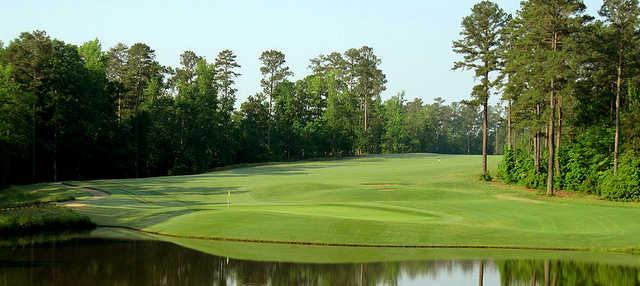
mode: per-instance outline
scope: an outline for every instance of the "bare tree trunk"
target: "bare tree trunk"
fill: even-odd
[[[471,132],[467,131],[467,144],[466,153],[467,155],[470,154],[470,133]]]
[[[482,152],[483,156],[482,161],[482,166],[483,176],[486,177],[487,175],[487,155],[488,133],[488,99],[485,98],[484,102],[483,103],[483,135]]]
[[[547,195],[553,196],[554,190],[553,191],[554,163],[554,156],[555,152],[554,143],[554,121],[555,101],[553,88],[554,86],[554,79],[550,82],[552,87],[550,95],[550,103],[551,101],[549,120],[547,130],[548,157],[547,172]]]
[[[121,96],[122,95],[118,94],[117,105],[117,122],[120,123],[121,119],[121,109],[122,101]]]
[[[536,126],[534,142],[534,161],[535,173],[538,174],[540,169],[540,165],[541,157],[540,159],[541,152],[540,135],[540,131],[538,131]],[[541,111],[540,103],[536,103],[536,116],[538,120],[540,119]]]
[[[554,95],[555,91],[555,79],[552,78],[550,85],[551,90],[550,95],[550,109],[548,131],[548,155],[547,178],[547,195],[553,196],[554,192],[553,179],[554,181],[554,158],[555,154],[554,141],[554,129],[555,97]],[[554,32],[552,42],[552,46],[554,53],[557,49],[557,32]]]
[[[499,139],[499,129],[497,124],[494,132],[495,140],[495,146],[493,154],[495,155],[499,154],[499,148],[500,144]]]
[[[537,131],[532,137],[532,138],[530,141],[530,142],[532,145],[533,151],[532,149],[532,154],[534,161],[534,169],[537,165],[537,156],[536,158],[537,150]],[[524,129],[523,131],[523,135],[525,133]]]
[[[57,182],[58,173],[57,162],[58,153],[57,150],[58,145],[57,134],[57,126],[55,126],[54,129],[54,134],[53,153],[53,182]]]
[[[560,151],[562,131],[562,96],[557,96],[557,123],[556,142],[556,146],[555,163],[554,161],[555,167],[555,176],[559,178],[561,177],[560,162],[559,151]]]
[[[272,99],[274,86],[273,85],[273,75],[271,75],[270,79],[269,100],[268,112],[267,123],[267,147],[269,154],[270,156],[271,154],[271,133],[272,125],[271,121],[272,115]]]
[[[368,128],[368,101],[366,97],[364,99],[364,131],[366,132]]]
[[[36,132],[37,126],[36,103],[33,103],[32,108],[32,161],[32,183],[36,183],[36,165],[37,161],[36,155],[37,157],[36,150],[36,139],[37,141]]]
[[[619,55],[617,73],[616,89],[615,112],[615,130],[614,153],[614,174],[616,176],[619,162],[619,152],[620,130],[620,98],[621,94],[622,74],[622,69],[623,53],[622,49],[619,49]]]
[[[512,105],[511,100],[508,101],[507,121],[507,147],[512,150],[512,113],[511,115]]]

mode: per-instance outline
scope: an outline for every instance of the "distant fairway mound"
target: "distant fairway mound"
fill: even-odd
[[[503,247],[515,248],[624,250],[639,246],[640,228],[640,208],[638,204],[605,202],[578,196],[567,198],[549,198],[515,187],[483,182],[478,179],[481,156],[455,156],[424,154],[372,156],[350,160],[274,164],[234,169],[189,176],[74,182],[82,186],[108,191],[112,195],[99,200],[82,201],[86,206],[78,210],[100,225],[126,227],[174,237],[311,244],[324,245]],[[490,157],[490,166],[496,167],[499,157]]]

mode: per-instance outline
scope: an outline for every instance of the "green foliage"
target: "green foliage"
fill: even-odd
[[[634,61],[639,52],[637,28],[640,21],[640,7],[637,0],[605,0],[599,11],[601,18],[595,21],[589,16],[583,14],[585,7],[583,1],[546,1],[530,0],[521,2],[521,7],[516,16],[509,24],[506,35],[504,99],[509,100],[512,108],[510,114],[520,141],[515,157],[523,157],[520,161],[509,153],[499,171],[504,181],[522,184],[532,187],[546,186],[546,182],[537,178],[545,172],[553,183],[546,191],[565,190],[598,195],[605,199],[634,200],[633,163],[626,162],[625,174],[619,177],[613,175],[614,155],[620,147],[614,140],[619,135],[622,151],[628,154],[638,153],[638,123],[635,85],[638,79],[638,65]],[[555,161],[552,168],[547,166],[544,153],[551,153]],[[534,164],[538,166],[547,170],[534,170]],[[621,116],[621,125],[617,124],[619,112]],[[626,88],[626,97],[620,94]],[[532,162],[523,165],[517,162]]]
[[[407,152],[409,148],[408,143],[408,138],[405,126],[406,111],[404,105],[404,91],[386,101],[384,105],[385,126],[385,131],[383,147],[383,151],[386,153],[400,153]]]
[[[503,182],[508,183],[516,183],[518,182],[515,170],[517,165],[516,164],[516,152],[511,148],[507,148],[503,155],[502,161],[498,167],[498,176]]]
[[[592,127],[581,133],[565,150],[562,157],[563,165],[562,179],[564,186],[567,190],[596,194],[598,193],[598,183],[601,173],[609,169],[611,165],[610,147],[613,139],[611,128],[596,127]]]
[[[626,107],[622,113],[622,136],[625,149],[633,152],[640,153],[640,92],[638,89],[638,79],[633,81],[629,81],[627,90]]]
[[[612,170],[607,170],[600,178],[599,191],[602,196],[610,200],[629,201],[640,201],[640,158],[636,153],[629,152],[622,154],[622,158],[616,175],[614,175]]]
[[[546,173],[542,170],[536,172],[533,158],[526,150],[520,149],[508,149],[502,159],[502,161],[499,165],[498,170],[498,176],[505,182],[510,183],[514,183],[526,186],[533,189],[539,189],[545,186]]]
[[[613,173],[610,149],[613,130],[609,128],[593,127],[580,134],[561,154],[561,160],[563,168],[561,181],[565,190],[598,195],[605,199],[624,201],[640,201],[640,160],[636,152],[629,151],[623,154],[617,176]],[[507,149],[498,170],[498,174],[504,182],[521,184],[534,189],[546,187],[545,174],[543,168],[536,174],[532,157],[528,151],[520,149],[513,150]]]
[[[0,211],[0,234],[21,235],[45,231],[87,230],[96,227],[87,216],[81,215],[67,208],[50,206],[45,207],[35,207],[6,211]]]

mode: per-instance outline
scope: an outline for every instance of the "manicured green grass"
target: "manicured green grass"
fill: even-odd
[[[612,252],[575,251],[556,251],[534,250],[474,248],[390,248],[309,246],[274,244],[256,244],[239,242],[214,241],[180,238],[169,238],[171,242],[206,253],[211,253],[219,256],[252,261],[271,261],[305,263],[357,263],[399,261],[447,260],[477,260],[481,259],[492,260],[566,260],[578,262],[618,265],[640,266],[640,258],[635,254]]]
[[[111,197],[86,202],[87,206],[78,210],[100,225],[122,226],[180,236],[341,244],[447,246],[519,247],[569,249],[629,250],[640,246],[640,205],[631,203],[613,203],[577,196],[550,198],[516,187],[484,182],[479,179],[480,156],[423,155],[380,156],[338,161],[292,163],[235,169],[190,176],[74,182],[78,184],[110,191]],[[500,157],[490,157],[490,165],[495,169]]]

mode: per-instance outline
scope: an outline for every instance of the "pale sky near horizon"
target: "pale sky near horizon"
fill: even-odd
[[[467,98],[475,81],[470,72],[451,71],[452,62],[458,57],[451,51],[451,42],[458,38],[461,18],[468,14],[477,0],[437,1],[384,1],[370,0],[344,1],[336,0],[314,1],[249,0],[243,1],[123,1],[100,1],[96,0],[70,1],[0,0],[0,40],[6,45],[23,31],[44,30],[51,36],[76,45],[98,37],[105,50],[119,42],[129,45],[143,41],[155,50],[159,63],[176,67],[181,52],[189,49],[211,61],[221,49],[232,49],[238,56],[242,75],[237,81],[240,101],[260,90],[259,55],[263,50],[278,49],[285,53],[288,64],[295,73],[293,79],[299,79],[310,73],[308,68],[309,60],[319,55],[365,45],[371,46],[382,61],[381,67],[387,76],[387,89],[383,94],[383,99],[403,90],[408,98],[420,97],[426,102],[432,102],[434,98],[441,97],[450,102]],[[519,8],[519,0],[500,0],[495,2],[511,14]],[[585,0],[588,14],[595,15],[603,0]]]

